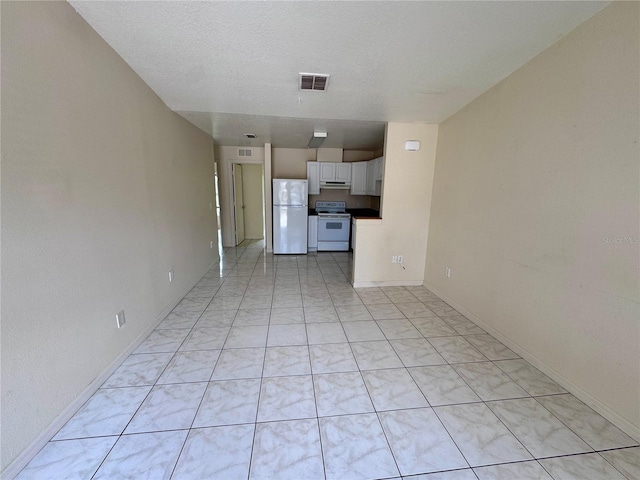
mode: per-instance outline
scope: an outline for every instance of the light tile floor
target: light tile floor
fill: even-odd
[[[640,445],[422,286],[353,289],[348,281],[351,257],[344,252],[301,256],[275,256],[264,253],[260,242],[224,251],[221,264],[207,274],[17,477],[21,479],[338,479],[410,478],[417,479],[640,479]]]

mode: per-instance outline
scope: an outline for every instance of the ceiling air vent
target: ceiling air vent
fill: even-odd
[[[326,91],[330,74],[299,73],[299,89],[303,90]]]
[[[252,152],[251,149],[239,149],[238,151],[238,155],[241,157],[248,157],[252,156]]]

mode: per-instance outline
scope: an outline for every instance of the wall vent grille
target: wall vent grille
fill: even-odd
[[[252,156],[252,150],[250,149],[239,149],[238,151],[238,155],[241,157],[248,157]]]

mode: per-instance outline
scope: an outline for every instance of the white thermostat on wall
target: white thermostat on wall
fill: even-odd
[[[414,140],[409,140],[404,142],[404,149],[407,151],[417,151],[419,150],[421,145],[420,141]]]

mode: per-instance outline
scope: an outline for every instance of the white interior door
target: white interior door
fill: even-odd
[[[243,242],[245,238],[244,219],[243,183],[242,178],[242,166],[239,164],[233,164],[234,195],[234,203],[236,246]]]

